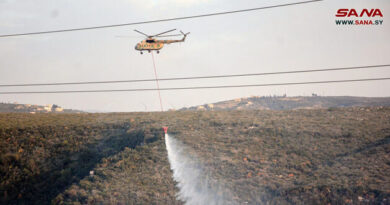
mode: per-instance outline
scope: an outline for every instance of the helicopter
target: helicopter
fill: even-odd
[[[152,35],[148,35],[144,33],[137,30],[134,30],[134,31],[146,36],[147,38],[144,40],[136,44],[135,49],[136,50],[140,51],[140,54],[143,54],[143,51],[148,51],[149,53],[154,50],[159,54],[159,50],[163,48],[164,44],[168,44],[180,42],[184,42],[186,38],[186,36],[190,33],[184,33],[180,30],[181,34],[165,35],[164,36],[161,34],[165,34],[176,30],[177,29],[173,29],[158,34]],[[156,37],[170,37],[173,36],[183,36],[183,38],[179,40],[157,40]]]

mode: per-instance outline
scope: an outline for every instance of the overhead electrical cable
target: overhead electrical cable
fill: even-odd
[[[33,32],[6,34],[0,35],[0,38],[21,36],[34,35],[46,34],[57,33],[72,32],[77,31],[90,30],[103,29],[108,28],[119,27],[135,25],[155,23],[173,21],[189,19],[196,18],[200,18],[213,16],[230,14],[246,12],[275,8],[282,7],[311,3],[323,1],[324,0],[312,0],[308,1],[296,2],[276,5],[270,6],[261,7],[246,9],[229,11],[212,13],[197,15],[169,18],[161,19],[145,21],[127,23],[119,24],[115,24],[99,26],[84,27],[54,30],[43,31]]]
[[[230,88],[256,87],[280,86],[293,85],[319,84],[339,83],[354,82],[373,81],[377,81],[390,80],[390,76],[385,78],[372,78],[360,79],[338,80],[318,81],[296,82],[280,83],[258,84],[231,85],[211,86],[203,86],[185,87],[181,87],[159,88],[160,89],[154,88],[149,88],[129,89],[95,90],[66,90],[60,91],[62,90],[54,91],[20,91],[0,92],[0,96],[2,94],[41,94],[64,93],[97,93],[120,92],[136,92],[151,91],[155,91],[160,90],[160,91],[183,90],[188,90],[207,89]]]
[[[71,85],[95,84],[99,84],[125,83],[149,82],[154,81],[164,81],[187,80],[201,79],[224,78],[240,77],[259,76],[271,75],[288,74],[307,73],[316,72],[337,71],[348,70],[352,70],[372,68],[390,68],[390,64],[385,64],[381,65],[371,65],[365,66],[343,67],[334,68],[318,69],[301,70],[285,71],[274,72],[258,73],[237,74],[217,75],[203,76],[183,77],[167,78],[149,79],[121,80],[105,81],[94,81],[74,82],[52,83],[33,83],[11,84],[0,84],[0,87],[12,87],[35,86],[48,86]]]

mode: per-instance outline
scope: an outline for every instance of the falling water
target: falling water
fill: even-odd
[[[213,204],[217,205],[222,204],[235,204],[232,200],[227,197],[220,184],[206,173],[202,165],[195,156],[190,156],[187,148],[178,140],[166,134],[165,139],[169,162],[172,170],[173,170],[173,178],[178,184],[179,192],[176,197],[189,205],[204,204]]]

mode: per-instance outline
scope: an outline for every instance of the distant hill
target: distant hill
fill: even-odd
[[[52,105],[40,106],[42,105],[19,104],[15,103],[0,103],[0,113],[79,113],[83,111],[81,111],[69,109],[65,109],[59,106],[54,104]]]
[[[299,96],[295,97],[277,96],[250,97],[248,98],[240,98],[232,100],[219,102],[211,104],[207,104],[180,109],[182,110],[255,110],[283,110],[306,109],[331,108],[334,107],[367,107],[390,106],[390,97],[377,98],[365,97],[337,96],[318,96],[314,95],[310,97],[303,97]]]

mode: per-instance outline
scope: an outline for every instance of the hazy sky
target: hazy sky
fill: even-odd
[[[390,29],[389,22],[390,0],[324,0],[323,2],[206,18],[87,31],[7,38],[0,38],[0,84],[116,80],[154,78],[151,54],[140,55],[134,48],[135,44],[144,38],[132,30],[137,29],[149,34],[157,33],[174,28],[191,33],[185,43],[166,45],[156,57],[157,72],[160,78],[173,77],[232,74],[281,71],[381,64],[390,64]],[[250,8],[297,2],[292,0],[257,1],[253,0],[118,0],[114,1],[92,0],[0,0],[0,34],[72,28],[124,23]],[[168,109],[189,106],[254,95],[281,95],[285,93],[289,96],[318,94],[323,95],[380,96],[390,96],[390,81],[371,82],[244,88],[200,90],[162,91],[164,107]],[[150,111],[160,109],[157,92],[152,92],[57,94],[0,95],[0,101],[34,104],[57,104],[66,108],[108,111]],[[265,76],[240,78],[161,82],[159,87],[168,87],[237,84],[271,83],[382,77],[390,77],[390,68],[305,74]],[[340,8],[354,8],[358,10],[365,8],[380,8],[384,16],[383,26],[335,26],[335,13]],[[155,88],[155,82],[131,84],[59,86],[49,87],[0,88],[1,91],[116,89]],[[117,38],[118,35],[128,35],[136,38]]]

